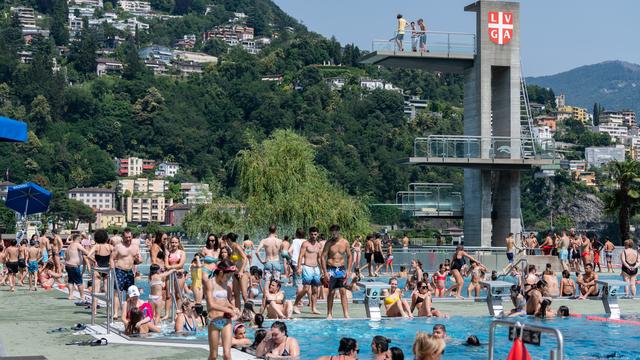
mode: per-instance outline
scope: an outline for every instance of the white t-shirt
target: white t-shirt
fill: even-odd
[[[300,254],[302,244],[307,240],[305,239],[299,239],[297,238],[292,241],[291,250],[291,263],[295,266],[297,266],[297,262]]]

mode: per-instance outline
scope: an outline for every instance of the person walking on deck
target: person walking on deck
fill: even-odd
[[[397,50],[402,51],[404,51],[403,46],[403,41],[405,33],[405,30],[408,24],[407,25],[407,20],[405,20],[401,14],[397,14],[397,27],[395,39]]]

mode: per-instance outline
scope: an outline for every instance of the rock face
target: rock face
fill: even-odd
[[[558,207],[556,210],[557,214],[562,214],[574,220],[576,224],[576,228],[600,228],[606,220],[604,212],[604,204],[595,194],[579,191],[569,196],[558,198]]]

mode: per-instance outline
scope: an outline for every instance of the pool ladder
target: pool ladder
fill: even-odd
[[[562,334],[559,329],[550,327],[539,326],[531,324],[523,324],[517,321],[499,320],[495,320],[491,322],[489,332],[489,341],[488,360],[495,360],[494,352],[495,342],[495,331],[496,327],[501,326],[514,327],[516,334],[520,333],[521,337],[524,330],[529,330],[541,333],[548,333],[554,335],[558,344],[555,349],[551,349],[549,355],[549,360],[564,360],[564,339]]]

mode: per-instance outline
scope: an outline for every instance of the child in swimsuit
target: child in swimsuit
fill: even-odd
[[[165,272],[161,272],[160,266],[156,264],[152,264],[150,267],[149,280],[150,290],[149,301],[152,305],[154,315],[154,323],[159,324],[161,319],[160,316],[161,309],[163,309],[164,300],[163,299],[163,291],[166,278],[172,273],[176,271],[176,269],[172,269]]]
[[[202,280],[203,268],[201,263],[199,254],[195,254],[194,258],[190,264],[189,270],[191,277],[191,289],[193,293],[196,304],[201,304],[203,299],[202,284]]]

